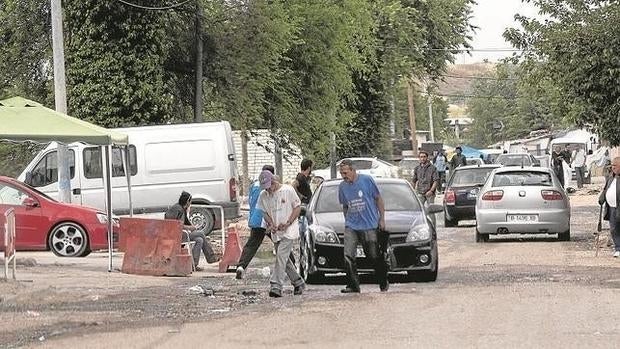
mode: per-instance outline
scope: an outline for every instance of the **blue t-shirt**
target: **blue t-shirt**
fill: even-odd
[[[251,186],[249,191],[249,195],[248,199],[250,212],[249,210],[248,226],[251,228],[258,228],[262,227],[263,214],[262,210],[261,210],[256,207],[260,194],[262,190],[261,189],[258,181],[255,181]]]
[[[339,200],[340,204],[347,207],[347,213],[345,217],[345,227],[355,230],[364,230],[377,229],[379,222],[379,211],[375,200],[380,194],[375,182],[371,176],[362,174],[358,174],[357,179],[352,183],[344,181],[339,184]]]

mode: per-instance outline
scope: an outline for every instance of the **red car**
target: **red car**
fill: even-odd
[[[61,203],[25,184],[12,178],[0,176],[0,214],[4,214],[9,208],[14,208],[15,212],[16,236],[16,250],[50,250],[59,257],[82,257],[87,255],[93,250],[108,248],[107,227],[107,215],[99,210],[92,208],[71,204]],[[118,229],[118,221],[114,218],[114,227]],[[0,245],[5,242],[0,241]]]

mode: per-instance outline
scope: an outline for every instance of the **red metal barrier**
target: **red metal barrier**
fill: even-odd
[[[122,217],[120,221],[121,229],[121,246],[125,253],[121,270],[123,273],[158,276],[189,276],[192,272],[192,257],[187,250],[181,247],[182,225],[180,221],[173,220],[150,219]]]

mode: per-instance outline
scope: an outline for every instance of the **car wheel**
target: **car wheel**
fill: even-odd
[[[444,209],[444,226],[447,227],[454,227],[458,226],[458,220],[453,220],[449,219],[447,214]]]
[[[489,240],[489,234],[484,234],[480,233],[476,228],[476,242],[488,242]]]
[[[408,271],[408,276],[411,281],[418,282],[432,282],[436,281],[438,273],[438,258],[436,258],[434,263],[433,270],[412,271]]]
[[[207,236],[212,232],[214,225],[215,218],[213,212],[209,209],[204,207],[198,206],[191,206],[190,214],[188,218],[191,223],[196,227],[196,231],[203,233]]]
[[[86,256],[90,253],[89,244],[89,238],[86,230],[76,223],[70,222],[62,222],[53,227],[48,238],[48,244],[53,253],[57,256],[62,257],[82,257]]]
[[[567,231],[563,233],[559,233],[558,236],[558,240],[561,241],[570,241],[570,230]]]

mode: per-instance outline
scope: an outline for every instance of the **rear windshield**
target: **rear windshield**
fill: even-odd
[[[380,192],[384,202],[386,211],[421,211],[420,205],[413,195],[415,195],[410,186],[404,183],[402,184],[395,183],[385,184],[377,183]],[[339,202],[338,197],[338,185],[331,185],[322,187],[317,198],[315,213],[338,212],[342,212],[342,207]]]
[[[515,171],[513,172],[503,172],[495,174],[493,178],[493,187],[512,186],[553,186],[551,174],[543,172],[521,171]]]
[[[494,168],[474,168],[468,169],[456,170],[450,182],[449,186],[470,186],[483,185],[486,181],[489,174]]]
[[[360,170],[367,170],[372,168],[372,161],[366,160],[352,160],[353,166],[355,169]]]
[[[532,165],[530,157],[526,155],[503,155],[499,157],[498,157],[496,161],[497,164],[500,164],[506,166],[530,166]]]

